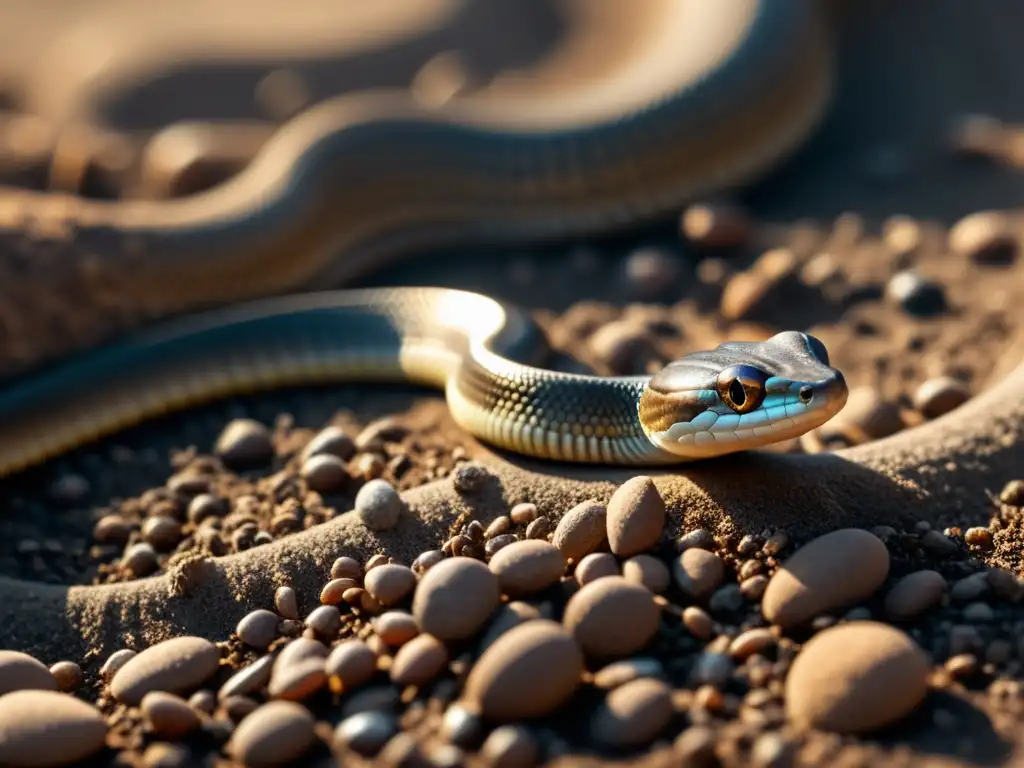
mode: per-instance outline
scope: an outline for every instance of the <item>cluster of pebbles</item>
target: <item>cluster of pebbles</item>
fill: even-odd
[[[1010,570],[983,565],[1003,526],[1024,504],[1024,480],[1004,487],[990,527],[939,531],[923,523],[911,530],[845,528],[797,545],[782,529],[736,539],[700,529],[677,533],[653,479],[638,475],[617,488],[606,504],[588,499],[550,521],[531,503],[520,503],[487,523],[469,519],[447,540],[405,564],[379,553],[363,564],[343,554],[334,562],[316,599],[281,584],[272,604],[243,616],[231,637],[217,643],[200,637],[176,637],[141,650],[119,650],[104,661],[94,681],[69,659],[47,666],[22,652],[0,651],[0,764],[67,765],[93,757],[124,765],[185,766],[218,754],[249,767],[331,759],[397,766],[531,766],[574,755],[636,756],[641,750],[681,764],[711,766],[825,764],[844,740],[860,739],[868,765],[885,751],[870,740],[879,730],[914,717],[938,691],[985,690],[990,697],[1020,702],[1024,627],[1018,615],[1024,582]],[[488,472],[481,464],[463,465],[463,482]],[[952,730],[956,719],[939,709],[932,721]],[[361,516],[365,525],[395,526],[374,514]]]

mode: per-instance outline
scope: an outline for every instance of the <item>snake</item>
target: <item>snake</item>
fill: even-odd
[[[544,348],[537,330],[523,310],[479,294],[441,288],[300,292],[312,284],[338,283],[411,248],[466,242],[522,242],[608,231],[676,210],[686,203],[754,179],[793,152],[822,118],[832,94],[832,56],[822,10],[811,0],[674,0],[660,5],[658,24],[627,64],[568,95],[464,99],[431,109],[391,90],[349,94],[309,109],[286,125],[238,176],[206,192],[171,201],[104,201],[28,198],[28,218],[71,230],[79,250],[59,266],[83,278],[71,292],[48,272],[21,292],[15,279],[6,295],[44,298],[50,321],[63,300],[69,318],[68,345],[89,344],[90,349],[19,350],[29,373],[11,379],[0,393],[0,475],[10,474],[148,418],[222,396],[288,384],[399,379],[443,388],[454,420],[478,438],[516,452],[545,459],[616,464],[663,464],[716,457],[798,436],[831,418],[846,401],[846,383],[818,339],[793,330],[759,342],[732,341],[670,363],[652,377],[594,377],[547,370],[528,363]],[[156,323],[99,345],[86,326],[113,306],[130,326],[156,318]],[[96,287],[106,279],[117,285],[116,296]],[[23,325],[32,310],[21,300]]]

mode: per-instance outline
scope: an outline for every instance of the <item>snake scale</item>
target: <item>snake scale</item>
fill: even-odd
[[[281,129],[241,175],[207,192],[178,200],[109,202],[37,199],[28,206],[37,217],[55,216],[91,256],[63,267],[116,278],[118,308],[139,318],[184,315],[55,363],[53,353],[19,350],[27,372],[0,391],[0,474],[11,473],[143,419],[214,397],[276,385],[329,380],[407,380],[443,387],[456,422],[490,443],[542,458],[618,464],[663,464],[721,455],[798,435],[832,417],[846,400],[846,385],[819,341],[794,330],[760,343],[734,342],[675,361],[653,377],[600,378],[554,373],[528,364],[544,347],[527,315],[488,297],[444,289],[401,289],[277,295],[326,281],[335,284],[412,247],[472,242],[501,243],[607,231],[677,209],[688,201],[752,179],[795,149],[820,119],[831,95],[831,51],[818,4],[801,0],[672,0],[641,51],[611,74],[573,93],[537,98],[469,99],[430,109],[395,91],[352,94],[312,108]],[[80,310],[98,316],[111,299],[85,291]]]

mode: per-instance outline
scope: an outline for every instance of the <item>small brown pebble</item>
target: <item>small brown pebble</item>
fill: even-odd
[[[346,462],[355,454],[355,445],[352,439],[340,428],[336,426],[328,426],[315,435],[305,447],[302,452],[303,463],[311,458],[320,455],[332,455]]]
[[[514,627],[518,626],[524,622],[545,617],[537,607],[522,601],[510,601],[500,608],[488,626],[480,643],[478,652],[482,653],[502,635]]]
[[[299,474],[305,481],[309,489],[321,493],[327,494],[339,491],[345,487],[349,480],[349,475],[344,463],[341,459],[333,455],[324,453],[309,457],[303,463]]]
[[[985,550],[991,549],[993,544],[992,532],[987,528],[978,526],[969,528],[964,533],[964,539],[967,544]]]
[[[221,500],[208,493],[204,493],[196,496],[190,501],[187,512],[188,520],[194,525],[198,525],[207,519],[219,517],[225,514],[227,507]]]
[[[485,545],[485,552],[488,556],[492,556],[496,554],[504,548],[520,540],[515,534],[502,534],[488,540]]]
[[[607,323],[598,328],[588,340],[589,345],[595,356],[609,367],[612,373],[627,374],[642,372],[655,353],[648,330],[634,319],[622,319]]]
[[[421,575],[438,563],[445,559],[444,553],[440,550],[430,550],[421,553],[414,561],[412,565],[413,571]]]
[[[448,663],[449,658],[447,649],[442,641],[428,633],[412,639],[398,650],[391,665],[390,674],[392,682],[398,685],[422,686],[437,677]]]
[[[175,744],[164,742],[155,742],[146,747],[142,755],[142,765],[146,768],[186,768],[191,764],[192,754],[188,747],[182,744]]]
[[[364,641],[356,639],[344,640],[332,650],[326,660],[324,668],[326,675],[330,678],[331,688],[337,693],[346,693],[368,682],[377,671],[377,656]]]
[[[54,691],[58,691],[58,681],[47,667],[32,656],[21,652],[10,650],[0,650],[0,695],[14,691],[30,689]]]
[[[220,702],[220,709],[222,714],[236,724],[254,712],[260,706],[255,700],[247,696],[235,695],[234,696],[226,697]]]
[[[645,554],[639,554],[622,563],[622,576],[628,581],[642,585],[657,594],[664,592],[669,586],[671,582],[671,576],[669,568],[663,561],[653,556]]]
[[[141,711],[155,734],[163,738],[178,739],[196,729],[200,724],[200,717],[187,702],[179,696],[161,691],[151,691],[144,696],[140,705]]]
[[[714,633],[714,623],[710,615],[703,609],[698,606],[687,606],[682,613],[682,621],[687,630],[696,638],[704,640],[710,639]]]
[[[158,551],[166,552],[174,548],[181,539],[181,524],[172,518],[163,515],[148,518],[144,523],[141,532],[144,540]]]
[[[240,469],[264,465],[268,463],[275,453],[270,432],[261,422],[250,419],[234,419],[227,424],[215,443],[214,451],[230,469]]]
[[[453,486],[458,494],[471,494],[481,490],[492,480],[492,474],[483,464],[476,462],[467,462],[459,465],[453,470],[452,475]]]
[[[697,549],[712,550],[716,544],[713,535],[708,531],[704,529],[695,529],[680,537],[677,541],[677,549],[681,552],[691,549]]]
[[[527,525],[535,520],[539,515],[538,507],[534,504],[525,502],[514,505],[510,511],[509,515],[513,523],[517,525]]]
[[[870,596],[885,582],[889,569],[889,553],[882,541],[869,532],[860,529],[848,528],[831,532],[815,539],[798,550],[777,570],[768,583],[762,603],[763,616],[769,621],[787,628],[803,624],[821,614],[845,607]]]
[[[375,568],[367,572],[364,581],[365,588],[378,603],[383,606],[389,606],[397,604],[411,594],[417,583],[416,574],[407,566],[390,563]]]
[[[668,724],[673,714],[670,688],[663,681],[647,678],[642,678],[625,684],[610,691],[593,719],[590,731],[592,740],[616,748],[637,747],[649,745]]]
[[[419,634],[419,629],[415,619],[411,614],[405,611],[392,610],[376,617],[373,621],[373,628],[377,635],[389,646],[398,647],[404,644]]]
[[[228,747],[228,753],[244,765],[259,768],[288,764],[302,757],[317,740],[314,729],[315,721],[313,716],[303,705],[290,701],[276,700],[263,705],[239,723],[231,737]]]
[[[951,252],[970,259],[976,263],[990,265],[1004,265],[1012,263],[1016,258],[1020,246],[1019,239],[1014,230],[1011,218],[1001,211],[982,211],[966,215],[949,230],[948,243]]]
[[[625,656],[637,652],[649,642],[658,629],[660,611],[651,592],[643,586],[631,583],[619,575],[597,580],[580,588],[566,604],[562,623],[572,634],[588,656],[603,659]]]
[[[252,694],[264,687],[270,680],[275,661],[275,656],[267,655],[234,673],[220,688],[217,693],[217,699],[223,700],[233,696],[243,696]],[[216,702],[211,702],[209,707],[204,706],[196,707],[203,711],[212,712]]]
[[[528,524],[524,536],[528,539],[541,539],[546,538],[551,529],[551,521],[545,517],[538,517]]]
[[[331,639],[336,636],[341,626],[341,614],[337,607],[328,605],[322,605],[310,612],[305,621],[305,625],[322,637]]]
[[[143,651],[126,662],[114,676],[110,684],[111,694],[121,703],[138,706],[145,694],[154,690],[161,690],[171,693],[189,693],[210,678],[219,668],[219,652],[214,644],[203,638],[192,636],[182,636],[161,642]]]
[[[647,476],[638,476],[630,479],[617,488],[609,500],[606,515],[606,532],[611,552],[620,557],[628,557],[654,548],[659,541],[666,517],[665,504],[652,479]]]
[[[726,204],[695,204],[686,209],[681,220],[681,232],[687,240],[695,245],[707,248],[725,248],[741,246],[747,242],[752,231],[753,223],[747,212],[738,206]]]
[[[424,574],[415,591],[412,612],[422,632],[432,635],[444,641],[465,639],[477,632],[492,615],[500,602],[500,588],[497,576],[484,564],[474,559],[463,557],[453,557],[440,562]]]
[[[93,537],[98,543],[125,544],[133,531],[133,524],[120,515],[111,514],[103,516],[95,525],[93,531]]]
[[[361,712],[347,717],[338,724],[334,732],[333,741],[337,747],[349,749],[365,757],[371,757],[377,754],[398,730],[398,724],[391,714],[378,710]]]
[[[122,649],[113,653],[102,666],[100,670],[101,677],[108,681],[131,659],[137,655],[136,651],[129,649]]]
[[[688,548],[673,562],[672,573],[676,585],[693,600],[706,600],[720,586],[725,574],[725,567],[721,558],[716,554],[700,548]]]
[[[363,568],[355,559],[347,556],[343,556],[338,558],[333,562],[331,570],[331,579],[347,578],[359,582],[363,577]]]
[[[739,586],[741,595],[747,600],[753,602],[757,602],[761,601],[769,581],[768,577],[762,574],[759,574],[744,580]]]
[[[552,537],[552,544],[560,550],[566,559],[577,561],[594,551],[604,543],[607,537],[606,523],[607,511],[604,505],[595,500],[591,499],[577,505],[565,513],[559,522]]]
[[[679,759],[682,765],[695,768],[717,768],[720,764],[715,752],[717,741],[715,731],[707,725],[692,725],[681,732],[673,743],[673,750],[675,757]]]
[[[78,764],[103,749],[107,732],[107,725],[102,715],[95,707],[73,696],[51,690],[18,690],[0,695],[0,763],[5,765],[34,766],[50,766]]]
[[[541,540],[525,540],[508,545],[496,553],[489,563],[490,570],[496,574],[502,592],[512,598],[520,597],[537,593],[555,584],[562,576],[565,566],[565,561],[561,552],[553,545]]]
[[[576,566],[574,572],[577,582],[582,586],[602,577],[620,575],[619,565],[614,555],[606,552],[594,552],[582,558]]]
[[[84,676],[81,668],[77,663],[69,661],[60,661],[50,667],[49,671],[57,682],[59,689],[64,692],[73,692],[82,684]]]
[[[144,577],[156,571],[159,566],[158,556],[154,548],[148,542],[139,542],[126,549],[121,561],[123,567],[136,577]]]
[[[497,536],[508,533],[511,529],[512,525],[512,521],[510,517],[504,515],[495,518],[485,530],[484,537],[489,540]]]
[[[959,552],[959,548],[955,542],[947,536],[941,532],[936,530],[928,530],[921,538],[921,547],[929,554],[936,557],[949,557],[955,555]]]
[[[280,619],[277,614],[265,609],[258,609],[251,612],[241,619],[236,628],[236,633],[242,642],[252,647],[265,650],[276,637]]]
[[[768,648],[774,646],[777,641],[773,633],[768,628],[752,628],[742,633],[732,640],[729,646],[729,653],[734,659],[743,660]]]
[[[480,752],[489,765],[495,768],[531,768],[539,764],[539,750],[537,741],[526,727],[519,725],[503,725],[491,731],[481,748]]]
[[[361,522],[370,530],[378,532],[389,530],[397,524],[401,515],[405,508],[405,504],[398,492],[393,486],[383,479],[377,478],[368,481],[362,486],[356,496],[354,503],[354,509]]]
[[[1004,504],[1011,506],[1018,507],[1024,506],[1024,480],[1016,479],[1008,482],[1003,488],[1000,493],[1000,501]]]
[[[296,592],[291,586],[281,586],[275,592],[275,607],[280,616],[286,619],[299,620],[300,617]]]
[[[359,588],[355,580],[347,578],[335,578],[328,582],[321,590],[319,597],[320,603],[324,605],[338,605],[343,602],[345,593],[349,590]]]
[[[267,691],[271,698],[296,701],[300,701],[314,694],[325,686],[327,679],[326,666],[324,658],[311,657],[288,664],[275,664]]]
[[[603,667],[594,674],[592,683],[595,687],[609,690],[641,678],[662,678],[665,673],[661,662],[653,658],[634,658],[614,662]]]
[[[897,629],[877,622],[852,622],[821,631],[805,644],[793,663],[785,684],[786,714],[795,725],[842,733],[865,733],[890,724],[914,710],[926,696],[931,665],[926,655],[909,636]]]
[[[502,635],[485,651],[471,670],[465,684],[466,698],[478,707],[484,717],[499,722],[517,721],[549,715],[569,700],[580,683],[583,666],[583,656],[577,643],[565,629],[554,621],[539,619],[525,622]]]
[[[946,376],[927,380],[918,387],[913,396],[913,407],[927,419],[935,419],[957,408],[970,398],[970,392],[963,384],[951,377]]]

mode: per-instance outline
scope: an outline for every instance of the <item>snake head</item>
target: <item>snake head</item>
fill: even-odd
[[[666,366],[651,378],[639,397],[638,414],[643,430],[654,445],[670,454],[694,460],[758,447],[799,436],[827,422],[845,405],[849,391],[842,373],[830,365],[828,352],[820,340],[804,332],[786,331],[760,342],[727,342],[712,350],[695,352]]]

